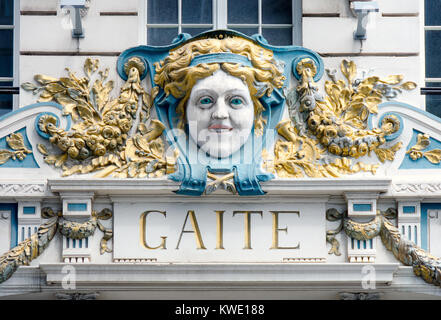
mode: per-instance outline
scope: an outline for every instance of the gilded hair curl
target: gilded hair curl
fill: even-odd
[[[270,96],[275,87],[281,88],[285,79],[283,71],[274,59],[272,51],[261,47],[248,40],[238,37],[228,37],[223,39],[203,39],[190,42],[170,52],[169,56],[159,63],[155,64],[156,73],[153,81],[163,89],[167,95],[172,94],[175,98],[181,99],[176,111],[182,116],[178,127],[183,128],[185,120],[185,107],[192,88],[198,80],[211,75],[220,68],[231,75],[239,78],[246,84],[250,91],[250,95],[253,101],[255,118],[254,123],[256,135],[262,134],[265,121],[262,116],[264,108],[258,99],[265,95]],[[204,63],[194,66],[189,66],[194,57],[205,54],[227,52],[245,56],[251,61],[252,67],[244,66],[234,63]]]

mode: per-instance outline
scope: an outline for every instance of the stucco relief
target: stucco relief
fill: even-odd
[[[249,37],[230,30],[209,31],[193,38],[183,33],[168,47],[141,46],[126,50],[119,56],[117,68],[119,74],[126,82],[115,99],[110,96],[115,82],[107,79],[109,70],[100,70],[98,60],[86,59],[83,78],[68,69],[68,77],[56,78],[40,75],[34,77],[39,86],[26,82],[21,87],[40,94],[39,103],[54,101],[63,106],[65,115],[72,117],[74,124],[69,130],[59,128],[57,116],[49,114],[39,115],[36,130],[41,137],[49,140],[50,144],[39,144],[37,149],[44,154],[47,163],[62,169],[64,175],[95,173],[99,177],[138,178],[156,178],[164,176],[181,184],[177,194],[196,195],[207,194],[221,188],[240,195],[264,195],[261,183],[275,178],[334,177],[361,172],[375,173],[380,164],[370,155],[375,154],[379,162],[393,161],[396,153],[402,146],[401,141],[394,142],[402,130],[401,117],[391,114],[382,117],[377,126],[368,123],[369,116],[378,112],[378,104],[390,97],[390,92],[415,89],[414,82],[403,82],[403,76],[395,75],[384,79],[374,76],[359,78],[355,62],[342,60],[341,71],[347,81],[337,80],[335,72],[328,71],[329,81],[325,82],[325,94],[321,93],[316,83],[324,73],[323,62],[317,54],[307,49],[293,46],[279,47],[271,46],[260,36]],[[144,79],[148,76],[153,86],[149,89],[145,88]],[[289,119],[283,119],[286,108]]]

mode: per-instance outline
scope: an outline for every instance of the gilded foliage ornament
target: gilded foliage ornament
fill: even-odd
[[[0,165],[5,163],[12,158],[13,160],[17,160],[17,159],[21,161],[25,159],[27,155],[33,152],[25,147],[23,136],[19,133],[14,133],[10,135],[6,138],[7,145],[13,150],[4,149],[0,150]]]
[[[267,157],[266,167],[271,169],[281,177],[338,177],[344,174],[351,174],[363,171],[375,173],[380,164],[368,164],[361,162],[353,163],[352,159],[368,156],[373,152],[381,162],[392,161],[396,153],[402,146],[401,141],[389,147],[379,147],[386,144],[386,137],[398,131],[401,125],[397,116],[389,115],[383,118],[379,128],[368,129],[367,123],[369,115],[377,113],[379,103],[394,96],[391,92],[398,92],[414,89],[417,85],[411,81],[400,84],[403,76],[390,76],[384,79],[374,76],[361,79],[357,79],[357,71],[354,61],[343,60],[340,67],[346,81],[336,79],[335,72],[328,71],[331,81],[325,81],[325,87],[326,97],[321,95],[313,78],[316,72],[315,65],[311,59],[303,59],[297,65],[297,71],[301,78],[296,89],[285,93],[291,120],[282,121],[277,127],[279,135],[283,137],[285,141],[280,140],[276,142],[274,153],[275,157],[272,161]]]
[[[168,172],[173,172],[176,154],[166,157],[164,145],[161,136],[164,127],[158,120],[150,120],[150,111],[153,99],[157,92],[153,89],[150,96],[141,85],[140,75],[146,70],[143,62],[136,56],[127,62],[124,69],[128,77],[127,81],[121,88],[119,97],[113,99],[109,96],[114,87],[114,82],[108,79],[109,69],[99,70],[99,60],[88,58],[84,64],[84,77],[78,77],[66,67],[69,77],[55,78],[38,74],[33,78],[42,86],[37,86],[28,82],[21,86],[26,90],[32,90],[35,94],[39,94],[39,102],[55,101],[62,105],[64,114],[72,116],[74,123],[69,132],[57,127],[57,119],[49,114],[40,117],[38,123],[38,129],[49,136],[49,141],[59,152],[49,152],[46,146],[40,144],[37,149],[45,155],[45,161],[50,164],[63,169],[63,176],[79,173],[86,173],[102,170],[97,175],[103,177],[107,176],[126,177],[160,176]]]
[[[410,148],[407,152],[412,160],[417,160],[424,157],[430,162],[434,164],[439,164],[441,161],[441,149],[434,149],[427,151],[422,151],[430,145],[430,139],[429,135],[425,134],[417,134],[417,141],[415,145]]]

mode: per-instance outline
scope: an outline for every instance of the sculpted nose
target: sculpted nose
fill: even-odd
[[[215,119],[227,119],[229,116],[228,110],[228,106],[222,101],[219,99],[214,107],[213,114],[212,112],[212,117]]]

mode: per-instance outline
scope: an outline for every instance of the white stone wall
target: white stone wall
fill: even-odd
[[[423,1],[413,0],[378,0],[379,12],[369,14],[370,21],[367,30],[367,40],[361,41],[352,39],[357,25],[357,18],[351,13],[349,1],[333,0],[303,0],[303,46],[318,52],[324,59],[325,67],[339,70],[339,64],[342,59],[354,60],[360,70],[373,70],[372,75],[385,76],[389,75],[402,74],[407,81],[412,81],[418,83],[418,88],[410,92],[406,92],[398,97],[398,100],[420,108],[424,109],[424,96],[420,95],[419,87],[424,86],[424,63],[422,19]]]
[[[71,35],[71,19],[65,9],[61,9],[57,0],[46,0],[42,1],[30,0],[20,0],[20,7],[20,71],[19,75],[20,83],[32,81],[34,74],[43,74],[57,77],[66,76],[65,67],[69,67],[72,71],[76,71],[78,75],[82,77],[83,63],[87,57],[99,58],[101,67],[110,69],[109,79],[116,80],[115,96],[122,82],[116,72],[116,63],[119,53],[126,49],[140,44],[139,33],[139,20],[144,18],[139,14],[141,1],[137,0],[120,1],[114,0],[92,0],[86,14],[82,19],[82,24],[85,37],[80,39],[74,39]],[[37,97],[21,89],[19,105],[24,106],[35,103]]]
[[[71,38],[70,18],[59,6],[59,0],[20,0],[21,13],[20,20],[20,83],[30,81],[35,74],[45,74],[59,77],[65,74],[64,67],[70,66],[73,71],[78,70],[81,75],[83,61],[89,56],[100,59],[102,66],[109,67],[110,73],[109,78],[118,79],[115,69],[118,54],[128,48],[144,43],[145,29],[142,0],[119,1],[115,0],[92,0],[87,13],[82,20],[85,37],[79,40]],[[373,70],[372,74],[383,76],[395,74],[403,74],[406,80],[415,82],[420,86],[424,86],[424,58],[421,50],[423,37],[422,24],[422,2],[415,0],[378,0],[380,12],[370,14],[371,20],[367,33],[367,39],[361,42],[352,38],[358,21],[353,15],[348,1],[334,0],[303,0],[303,46],[321,54],[327,68],[338,69],[341,59],[353,59],[360,70]],[[420,108],[424,108],[424,98],[417,89],[410,92],[405,92],[399,99]],[[19,105],[24,106],[35,102],[35,96],[21,90]]]

